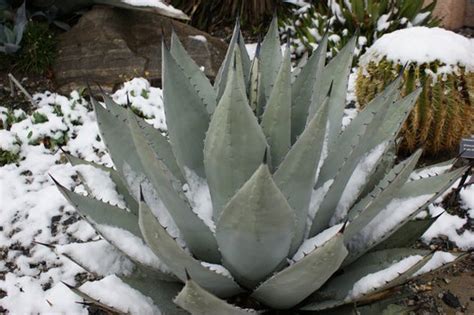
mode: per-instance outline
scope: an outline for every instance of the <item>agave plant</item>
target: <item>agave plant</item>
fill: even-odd
[[[20,43],[22,40],[25,28],[27,24],[25,2],[17,9],[15,16],[13,24],[13,29],[4,23],[0,24],[0,52],[7,54],[13,54],[17,52],[21,48]]]
[[[275,18],[253,62],[248,56],[237,24],[225,59],[213,86],[187,54],[176,35],[172,35],[170,48],[162,46],[163,92],[168,134],[164,135],[104,94],[105,108],[92,97],[100,130],[115,165],[115,169],[96,166],[109,172],[128,206],[125,210],[70,191],[56,182],[62,193],[105,239],[136,263],[136,272],[122,280],[151,298],[164,314],[251,314],[262,311],[287,310],[289,314],[320,311],[369,300],[377,293],[405,282],[423,268],[433,255],[430,251],[408,248],[435,220],[412,221],[416,215],[448,188],[466,169],[458,169],[427,178],[409,179],[420,156],[420,151],[396,165],[394,151],[399,130],[416,101],[420,89],[402,98],[398,92],[401,76],[391,84],[343,130],[341,124],[345,103],[346,89],[355,43],[355,38],[326,66],[327,35],[292,82],[289,48],[281,52]],[[108,225],[128,231],[129,237],[147,244],[156,257],[148,260],[136,255],[136,246],[129,246],[110,233]],[[403,264],[405,268],[389,275],[375,285],[362,285],[369,274],[375,274],[395,264]],[[69,156],[71,163],[91,163]],[[82,296],[94,300],[78,288],[72,289]]]

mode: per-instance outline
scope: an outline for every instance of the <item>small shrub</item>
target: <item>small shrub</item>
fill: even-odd
[[[20,71],[42,74],[51,67],[57,52],[56,50],[57,40],[55,34],[51,31],[46,23],[30,22],[27,27],[24,36],[22,44],[22,48],[16,60],[16,66]]]

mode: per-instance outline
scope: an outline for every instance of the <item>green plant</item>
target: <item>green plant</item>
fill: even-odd
[[[214,1],[184,0],[172,0],[172,4],[190,16],[191,24],[197,28],[211,32],[218,30],[221,27],[231,25],[238,15],[240,16],[241,22],[247,29],[255,31],[261,29],[264,24],[269,21],[276,10],[284,17],[289,11],[289,6],[284,3],[286,1],[276,0],[218,0]]]
[[[421,85],[423,89],[414,108],[401,131],[402,139],[399,150],[404,154],[413,153],[418,147],[423,147],[425,153],[434,156],[444,154],[457,155],[461,138],[474,134],[474,73],[461,65],[448,65],[438,60],[423,63],[411,62],[404,67],[400,62],[388,60],[386,56],[369,57],[359,69],[356,84],[356,93],[358,102],[363,109],[366,105],[395,78],[398,73],[403,72],[404,82],[402,89],[402,94],[407,95]]]
[[[91,98],[103,140],[111,153],[115,169],[97,166],[110,174],[127,204],[128,211],[70,191],[55,181],[61,192],[88,222],[109,242],[137,264],[134,274],[121,277],[125,282],[151,298],[164,314],[255,314],[254,310],[243,310],[237,306],[251,305],[258,310],[287,310],[289,314],[319,311],[370,301],[376,294],[407,281],[430,260],[433,254],[428,251],[408,248],[428,227],[433,220],[412,226],[411,220],[457,180],[467,169],[462,168],[431,177],[408,181],[422,152],[419,151],[396,166],[393,152],[398,132],[420,93],[420,88],[402,99],[399,95],[400,77],[375,98],[369,110],[363,110],[343,131],[341,124],[345,103],[346,89],[355,43],[355,38],[325,66],[327,40],[326,36],[292,83],[289,48],[281,55],[276,18],[252,62],[248,56],[237,24],[229,49],[213,86],[186,52],[176,35],[172,35],[170,50],[162,44],[163,93],[169,140],[127,108],[117,105],[108,95],[103,95],[106,108]],[[103,224],[121,228],[145,242],[160,260],[161,264],[145,263],[117,238],[108,233]],[[367,275],[381,271],[407,258],[414,263],[368,290],[357,290],[356,284]],[[70,288],[93,303],[100,303],[77,288]],[[71,163],[91,163],[69,156]],[[397,106],[386,106],[394,101]]]
[[[23,46],[17,57],[15,59],[15,65],[19,70],[30,73],[31,72],[41,74],[43,73],[51,67],[57,54],[57,48],[56,50],[57,40],[56,35],[50,30],[48,24],[37,22],[30,22],[27,27],[24,35]]]
[[[290,34],[292,49],[296,56],[300,56],[306,51],[311,51],[319,42],[327,30],[329,34],[329,44],[331,56],[339,51],[350,39],[355,33],[359,31],[356,55],[360,55],[378,38],[395,30],[413,26],[436,26],[440,21],[431,14],[436,4],[436,0],[424,7],[424,0],[331,0],[325,1],[313,0],[305,6],[295,10],[293,15],[289,15],[288,19],[284,20],[281,27],[282,31],[282,38],[286,39],[286,33]]]

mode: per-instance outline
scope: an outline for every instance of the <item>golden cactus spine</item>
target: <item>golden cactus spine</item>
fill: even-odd
[[[462,137],[474,133],[474,72],[469,72],[463,67],[458,66],[451,68],[437,62],[420,64],[411,63],[404,69],[404,85],[401,93],[405,95],[411,92],[418,86],[424,86],[423,90],[414,109],[407,120],[402,130],[403,139],[400,145],[400,152],[405,153],[413,152],[419,147],[425,147],[425,154],[436,156],[442,153],[454,153],[458,148],[459,143]],[[362,108],[393,79],[397,76],[403,66],[383,58],[380,62],[371,61],[366,65],[360,68],[357,76],[356,87],[357,100]]]

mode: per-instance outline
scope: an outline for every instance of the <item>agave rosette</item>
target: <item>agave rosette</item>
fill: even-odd
[[[185,51],[176,35],[172,34],[170,47],[162,46],[164,107],[169,131],[165,136],[137,116],[128,108],[118,105],[107,95],[103,95],[106,108],[92,99],[102,137],[111,155],[116,169],[106,169],[126,201],[127,209],[121,209],[86,196],[74,193],[57,184],[65,196],[105,239],[136,263],[136,272],[122,280],[152,299],[164,314],[249,314],[257,311],[241,308],[238,301],[251,301],[258,311],[275,309],[296,312],[314,312],[367,300],[371,295],[404,282],[425,266],[432,256],[429,251],[408,248],[434,222],[433,217],[412,223],[415,216],[443,193],[465,170],[452,170],[435,176],[411,179],[421,151],[395,165],[397,134],[416,101],[420,89],[401,99],[399,92],[400,78],[394,81],[343,129],[342,123],[348,79],[355,42],[355,38],[333,59],[326,65],[327,35],[296,76],[292,72],[288,48],[282,55],[275,18],[254,59],[249,58],[237,24],[224,62],[213,86]],[[108,233],[105,225],[127,230],[130,236],[146,244],[156,257],[144,261]],[[403,261],[408,257],[413,263],[379,285],[357,290],[355,285],[362,279]],[[72,164],[89,163],[70,156]]]

